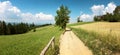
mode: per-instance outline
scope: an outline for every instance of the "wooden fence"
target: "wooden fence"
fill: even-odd
[[[46,51],[49,49],[50,45],[52,45],[52,49],[54,49],[55,41],[55,37],[52,37],[48,44],[46,46],[41,52],[40,55],[45,55]]]

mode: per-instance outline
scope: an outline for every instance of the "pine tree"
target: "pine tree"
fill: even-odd
[[[0,20],[0,35],[2,35],[2,22]]]

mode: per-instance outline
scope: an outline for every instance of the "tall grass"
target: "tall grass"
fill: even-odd
[[[74,26],[76,28],[81,28],[89,31],[93,31],[105,36],[106,34],[106,36],[110,34],[119,38],[120,34],[120,22],[113,22],[115,23],[111,22],[98,22],[89,24]]]
[[[72,28],[73,31],[85,44],[86,45],[93,51],[94,55],[113,55],[120,52],[120,40],[119,42],[120,39],[117,38],[110,35],[106,36],[101,35],[95,32],[91,32],[78,28],[80,29],[76,28]]]
[[[60,31],[58,27],[50,26],[46,26],[48,27],[44,27],[38,28],[37,27],[36,32],[32,32],[32,31],[29,32],[24,34],[12,35],[4,35],[0,36],[0,55],[39,55],[42,50],[47,44],[52,37],[55,36],[56,40],[55,44],[56,43],[58,43],[58,39],[60,35],[62,32],[63,31]]]

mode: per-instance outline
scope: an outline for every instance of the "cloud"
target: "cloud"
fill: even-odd
[[[114,9],[115,11],[116,5],[112,2],[110,2],[110,4],[109,2],[105,8],[105,5],[93,5],[91,8],[92,14],[91,15],[89,14],[84,14],[80,15],[81,20],[86,21],[92,21],[94,16],[96,16],[97,14],[97,16],[101,15],[105,15],[107,13],[113,13]],[[86,16],[86,17],[85,18],[85,16]]]
[[[109,13],[113,13],[114,9],[115,11],[116,5],[112,2],[110,3],[109,3],[105,9],[105,11]]]
[[[41,20],[53,20],[51,19],[54,18],[53,16],[49,14],[45,14],[41,12],[41,13],[36,14],[35,17]],[[43,18],[44,18],[45,19],[43,19]]]
[[[27,22],[40,22],[51,21],[55,20],[53,19],[54,17],[53,16],[49,14],[45,14],[41,12],[41,13],[34,14],[34,15],[30,13],[23,13],[21,14],[22,20],[22,21]]]
[[[53,21],[54,19],[53,20],[54,16],[50,14],[46,14],[41,12],[39,13],[33,14],[29,12],[25,13],[20,10],[20,9],[15,6],[14,7],[10,1],[3,1],[5,2],[0,2],[0,20],[3,20],[7,22],[26,22],[30,23],[35,22],[36,23],[42,21],[40,22],[49,21]]]
[[[12,4],[8,1],[4,1],[6,2],[0,2],[0,19],[5,20],[8,18],[11,18],[9,19],[14,18],[15,18],[20,14],[20,10],[16,7],[11,5]]]
[[[102,15],[104,11],[104,5],[93,5],[91,8],[92,11],[94,15]]]
[[[94,16],[87,14],[83,14],[80,16],[80,20],[88,22],[86,21],[92,21],[92,17]]]
[[[109,2],[111,3],[108,3],[106,7],[103,5],[93,5],[91,8],[92,11],[94,15],[103,15],[107,13],[113,13],[114,9],[115,11],[116,6],[113,2]]]

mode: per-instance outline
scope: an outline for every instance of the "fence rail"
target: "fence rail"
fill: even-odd
[[[41,52],[40,55],[45,55],[46,52],[50,46],[51,44],[52,48],[53,49],[54,49],[55,41],[55,37],[52,37],[48,44],[46,46]]]

